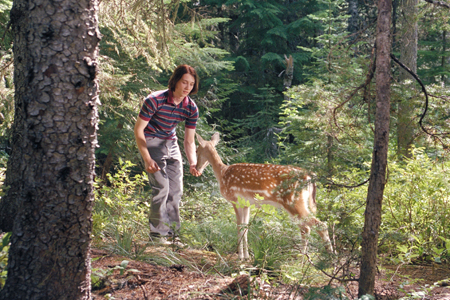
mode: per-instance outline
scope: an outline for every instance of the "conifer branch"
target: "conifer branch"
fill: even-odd
[[[374,77],[376,64],[375,65],[376,58],[374,58],[371,62],[369,66],[369,71],[366,75],[366,79],[364,83],[363,83],[359,86],[348,96],[346,100],[341,103],[333,109],[333,117],[334,123],[338,129],[339,128],[340,128],[338,124],[337,123],[336,115],[336,111],[352,99],[357,92],[361,89],[366,87],[371,81]]]

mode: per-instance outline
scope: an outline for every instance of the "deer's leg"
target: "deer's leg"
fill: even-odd
[[[249,216],[250,207],[237,207],[233,203],[233,207],[235,211],[237,224],[238,236],[238,255],[240,260],[248,259],[249,257],[248,251],[247,234],[247,227]]]
[[[248,244],[248,240],[247,235],[248,231],[248,227],[250,212],[250,207],[244,207],[242,208],[243,214],[243,226],[242,230],[244,231],[243,236],[243,251],[244,259],[247,260],[249,259]]]
[[[329,252],[333,252],[333,250],[329,236],[328,232],[327,225],[319,220],[313,216],[308,216],[302,221],[300,226],[302,233],[302,238],[305,237],[310,234],[310,227],[315,226],[319,235],[326,245],[326,247]],[[306,250],[306,244],[304,250],[305,252]]]
[[[332,246],[331,241],[329,237],[327,225],[325,223],[318,221],[317,225],[316,223],[317,229],[317,230],[320,236],[325,243],[327,250],[331,253],[335,252],[334,251]]]
[[[308,238],[310,234],[310,228],[309,223],[302,219],[299,225],[301,233],[302,243],[301,245],[303,253],[307,253]]]

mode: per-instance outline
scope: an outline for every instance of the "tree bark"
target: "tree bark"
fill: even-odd
[[[390,61],[391,41],[390,28],[391,22],[392,0],[379,0],[378,5],[377,35],[376,40],[377,49],[376,68],[376,84],[377,98],[375,120],[375,127],[374,146],[371,169],[370,180],[368,190],[365,214],[365,221],[362,239],[362,257],[359,284],[359,298],[367,294],[374,295],[379,228],[381,223],[381,212],[386,173],[389,135],[390,113]]]
[[[0,294],[0,299],[90,299],[90,259],[89,255],[92,221],[94,166],[94,151],[97,144],[96,134],[98,117],[96,101],[98,97],[97,60],[100,37],[97,18],[98,6],[95,0],[70,1],[66,0],[15,0],[11,12],[12,29],[14,34],[14,75],[16,104],[13,137],[13,152],[8,163],[6,182],[11,186],[6,197],[1,204],[3,213],[8,204],[13,212],[9,219],[0,221],[3,230],[12,229],[6,283]]]
[[[401,28],[400,32],[402,33],[399,39],[400,55],[401,62],[406,65],[409,69],[415,73],[417,72],[417,58],[418,36],[417,13],[417,8],[418,0],[402,0],[400,4],[401,8],[400,20]],[[398,124],[397,129],[398,149],[397,153],[400,158],[405,157],[411,157],[411,147],[412,147],[415,135],[414,116],[414,97],[400,100],[398,108]],[[407,71],[400,67],[400,74],[399,79],[400,83],[406,85],[406,88],[410,89],[414,89],[415,80]],[[412,82],[407,83],[408,80]]]

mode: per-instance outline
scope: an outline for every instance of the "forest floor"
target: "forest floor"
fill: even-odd
[[[103,250],[93,249],[91,252],[93,275],[101,275],[101,285],[94,289],[92,299],[97,300],[109,299],[132,300],[195,299],[199,300],[218,299],[223,300],[240,299],[303,300],[308,291],[308,287],[288,285],[277,282],[261,282],[260,278],[243,275],[235,277],[226,276],[217,271],[215,275],[206,275],[199,271],[190,271],[188,267],[181,264],[169,266],[162,266],[152,262],[145,262],[113,255]],[[431,300],[444,299],[450,300],[450,265],[418,265],[384,266],[379,269],[376,281],[376,299],[417,299]],[[194,261],[197,267],[209,265],[212,269],[216,258],[214,253],[189,249],[178,250],[178,255],[186,257],[190,261]],[[344,299],[356,299],[358,288],[357,282],[346,283]],[[157,254],[165,249],[150,247],[146,250]],[[341,299],[315,295],[314,299]],[[124,260],[130,261],[127,266],[121,265]]]

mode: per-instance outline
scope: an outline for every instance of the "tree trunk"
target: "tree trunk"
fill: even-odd
[[[11,12],[12,29],[14,34],[15,99],[16,103],[13,138],[13,151],[8,165],[6,181],[11,187],[6,198],[1,201],[2,210],[9,204],[14,212],[8,220],[0,222],[3,230],[12,228],[11,246],[9,251],[8,274],[4,288],[0,293],[0,299],[90,299],[90,259],[89,254],[92,219],[94,167],[94,151],[97,144],[96,132],[98,115],[96,102],[98,97],[97,64],[99,37],[97,14],[98,9],[96,0],[69,1],[65,0],[15,0]]]
[[[292,83],[294,70],[293,59],[292,55],[288,55],[290,56],[288,58],[285,54],[285,59],[286,69],[284,74],[283,83],[283,91],[285,92],[291,87]],[[284,99],[284,100],[288,101],[290,100],[288,95],[285,94]]]
[[[401,8],[400,20],[401,26],[400,32],[402,33],[399,39],[400,59],[410,70],[416,73],[417,69],[418,26],[417,23],[417,8],[418,0],[402,0],[400,4]],[[398,155],[400,158],[405,157],[411,157],[411,149],[414,139],[415,132],[414,128],[414,98],[401,99],[398,108],[398,125],[397,129],[398,149]],[[415,80],[407,71],[400,67],[400,74],[399,79],[400,83],[406,85],[406,89],[414,89],[415,84]],[[407,83],[408,79],[412,82]]]
[[[447,50],[447,31],[445,30],[444,29],[442,35],[443,47],[442,45],[443,51],[442,49],[443,54],[442,58],[441,63],[442,70],[446,70],[447,60],[447,58],[445,54]],[[448,83],[448,77],[446,80],[446,75],[442,74],[441,77],[441,84],[442,88],[445,88],[447,81]]]
[[[381,221],[381,212],[387,164],[390,114],[390,61],[391,41],[390,28],[391,22],[392,0],[379,0],[378,5],[377,35],[376,40],[377,49],[376,66],[376,84],[377,98],[375,120],[375,129],[374,146],[370,177],[365,214],[365,221],[362,239],[362,257],[359,284],[359,297],[367,294],[374,295],[374,290],[377,258],[378,238],[378,233]]]

